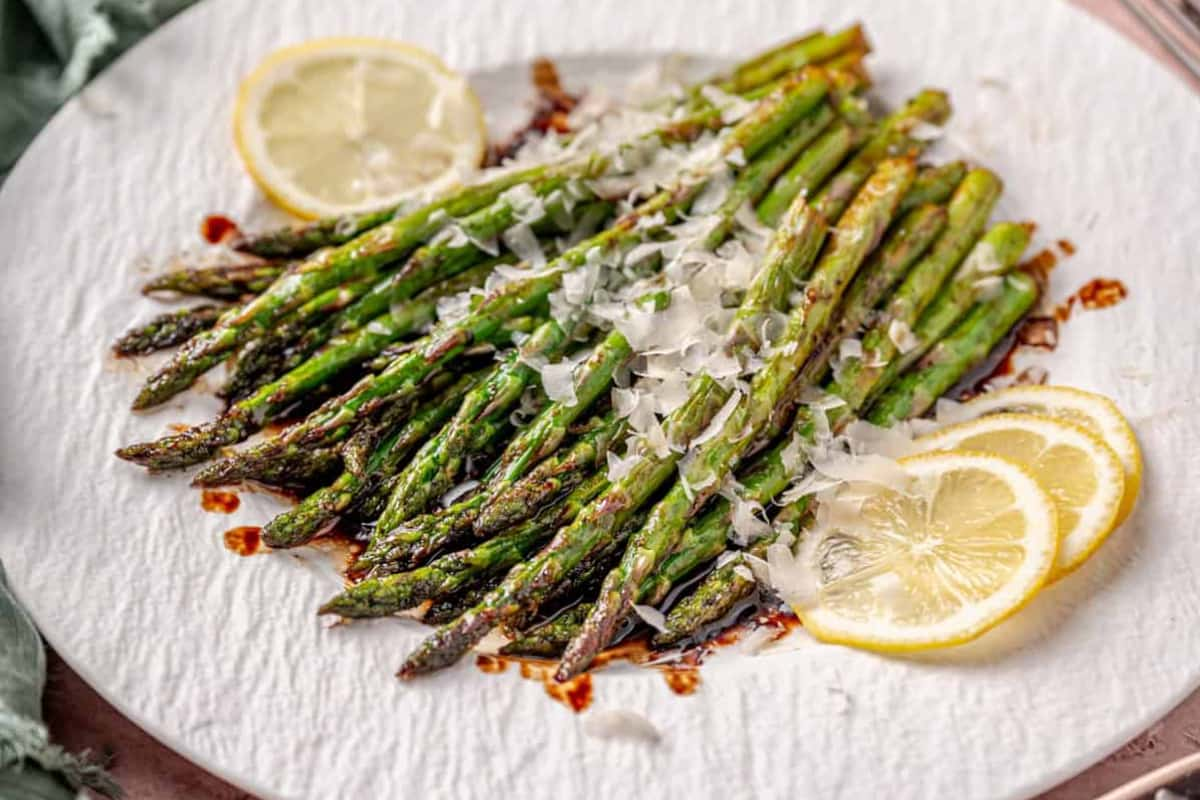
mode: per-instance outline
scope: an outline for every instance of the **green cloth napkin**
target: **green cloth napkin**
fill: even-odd
[[[0,0],[0,181],[56,109],[83,86],[89,78],[150,31],[195,0]],[[120,789],[101,768],[52,744],[41,716],[42,695],[46,678],[45,651],[31,619],[11,595],[0,563],[0,800],[73,800],[84,786],[110,797],[119,797]]]
[[[4,175],[58,107],[82,87],[88,79],[165,20],[196,0],[0,0],[0,176]]]
[[[2,566],[0,566],[0,710],[0,798],[6,800],[72,800],[80,788],[86,786],[106,796],[120,797],[120,790],[102,768],[88,762],[85,754],[81,757],[72,756],[51,743],[41,715],[41,700],[46,678],[46,663],[43,645],[30,617],[18,604],[8,588]]]

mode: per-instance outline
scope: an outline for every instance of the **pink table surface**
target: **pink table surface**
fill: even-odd
[[[134,800],[165,800],[169,798],[188,798],[192,800],[255,800],[252,796],[233,787],[183,758],[137,727],[106,702],[52,651],[49,655],[49,680],[43,707],[54,739],[70,751],[89,750],[108,761],[112,773]],[[1040,796],[1039,800],[1082,800],[1095,797],[1161,765],[1200,750],[1200,691],[1196,692],[1162,720],[1098,764]],[[1195,79],[1173,61],[1167,51],[1148,34],[1118,0],[1070,0],[1110,24],[1200,92],[1200,80]]]

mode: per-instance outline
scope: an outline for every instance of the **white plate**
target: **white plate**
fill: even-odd
[[[6,256],[3,338],[2,556],[17,591],[57,650],[118,708],[196,762],[263,796],[327,798],[408,796],[903,797],[1028,795],[1080,770],[1159,717],[1200,683],[1200,427],[1196,313],[1200,236],[1200,103],[1176,80],[1102,26],[1059,3],[945,3],[741,2],[474,2],[228,2],[203,3],[148,38],[60,113],[19,163],[0,194],[0,236]],[[212,414],[213,401],[193,398],[144,417],[126,412],[141,375],[106,356],[113,336],[155,307],[135,292],[146,271],[192,241],[201,215],[220,209],[255,225],[273,218],[240,168],[230,145],[230,106],[238,79],[270,48],[323,34],[385,34],[422,43],[461,69],[478,70],[545,54],[682,50],[732,58],[819,24],[830,26],[862,17],[879,51],[871,63],[882,94],[895,102],[923,84],[946,86],[956,102],[955,136],[1009,182],[1002,213],[1039,221],[1044,238],[1069,237],[1080,249],[1053,276],[1059,298],[1096,275],[1119,278],[1131,289],[1128,301],[1108,311],[1076,312],[1050,365],[1055,380],[1111,393],[1133,417],[1147,455],[1147,480],[1138,513],[1088,570],[1072,577],[979,647],[931,661],[891,659],[789,637],[787,653],[716,659],[694,696],[679,698],[651,671],[611,671],[597,676],[592,711],[578,716],[546,698],[541,685],[513,674],[485,675],[468,664],[404,686],[391,675],[422,631],[394,620],[325,630],[311,613],[335,586],[326,567],[290,554],[240,559],[222,546],[223,529],[266,519],[272,501],[251,495],[233,517],[204,514],[182,476],[150,477],[110,456],[115,447]],[[658,745],[588,737],[583,723],[598,709],[632,709],[663,733]]]

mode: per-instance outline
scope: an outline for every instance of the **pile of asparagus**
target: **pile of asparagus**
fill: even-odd
[[[746,564],[784,534],[801,532],[812,514],[810,497],[791,491],[806,475],[805,449],[859,418],[884,426],[920,415],[986,357],[1036,302],[1040,286],[1016,267],[1032,233],[1029,225],[987,221],[1001,191],[1001,179],[982,167],[917,165],[932,130],[951,113],[944,93],[926,89],[884,119],[865,110],[867,40],[858,26],[802,36],[657,104],[651,126],[615,143],[567,133],[558,158],[488,170],[474,183],[425,202],[241,238],[233,245],[259,261],[165,273],[145,289],[204,296],[213,302],[164,315],[120,340],[118,351],[134,354],[181,345],[144,386],[133,407],[160,405],[218,364],[228,364],[227,411],[209,423],[118,451],[119,457],[157,471],[208,463],[193,478],[200,487],[255,481],[301,491],[304,499],[262,529],[271,548],[297,547],[334,528],[357,531],[366,544],[352,572],[360,579],[322,606],[321,613],[367,618],[417,608],[437,629],[400,667],[405,678],[449,666],[497,627],[511,639],[503,652],[561,657],[557,678],[567,680],[641,618],[654,623],[656,647],[692,641],[761,591]],[[745,286],[722,286],[719,311],[700,321],[686,317],[700,281],[695,264],[726,267],[739,260],[752,266]],[[677,334],[707,329],[718,345],[693,359],[684,345],[665,363],[662,343]],[[687,382],[664,378],[648,365],[678,362]],[[235,450],[270,421],[299,421]]]

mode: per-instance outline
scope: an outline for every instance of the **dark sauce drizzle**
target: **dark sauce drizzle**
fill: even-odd
[[[239,496],[234,492],[206,489],[201,492],[201,507],[206,511],[218,513],[229,514],[237,510],[240,504]]]
[[[241,526],[230,529],[224,533],[224,543],[226,548],[240,556],[250,556],[258,552],[261,544],[261,528],[256,526]]]
[[[220,244],[236,238],[240,235],[240,229],[236,222],[223,215],[213,214],[205,217],[201,222],[200,231],[202,237],[211,244]]]
[[[533,111],[527,122],[501,142],[489,146],[486,161],[486,166],[495,166],[514,156],[530,138],[551,132],[566,133],[570,130],[568,116],[578,103],[581,96],[569,93],[563,89],[556,67],[550,59],[540,58],[533,63],[531,69],[531,81],[536,91]]]

